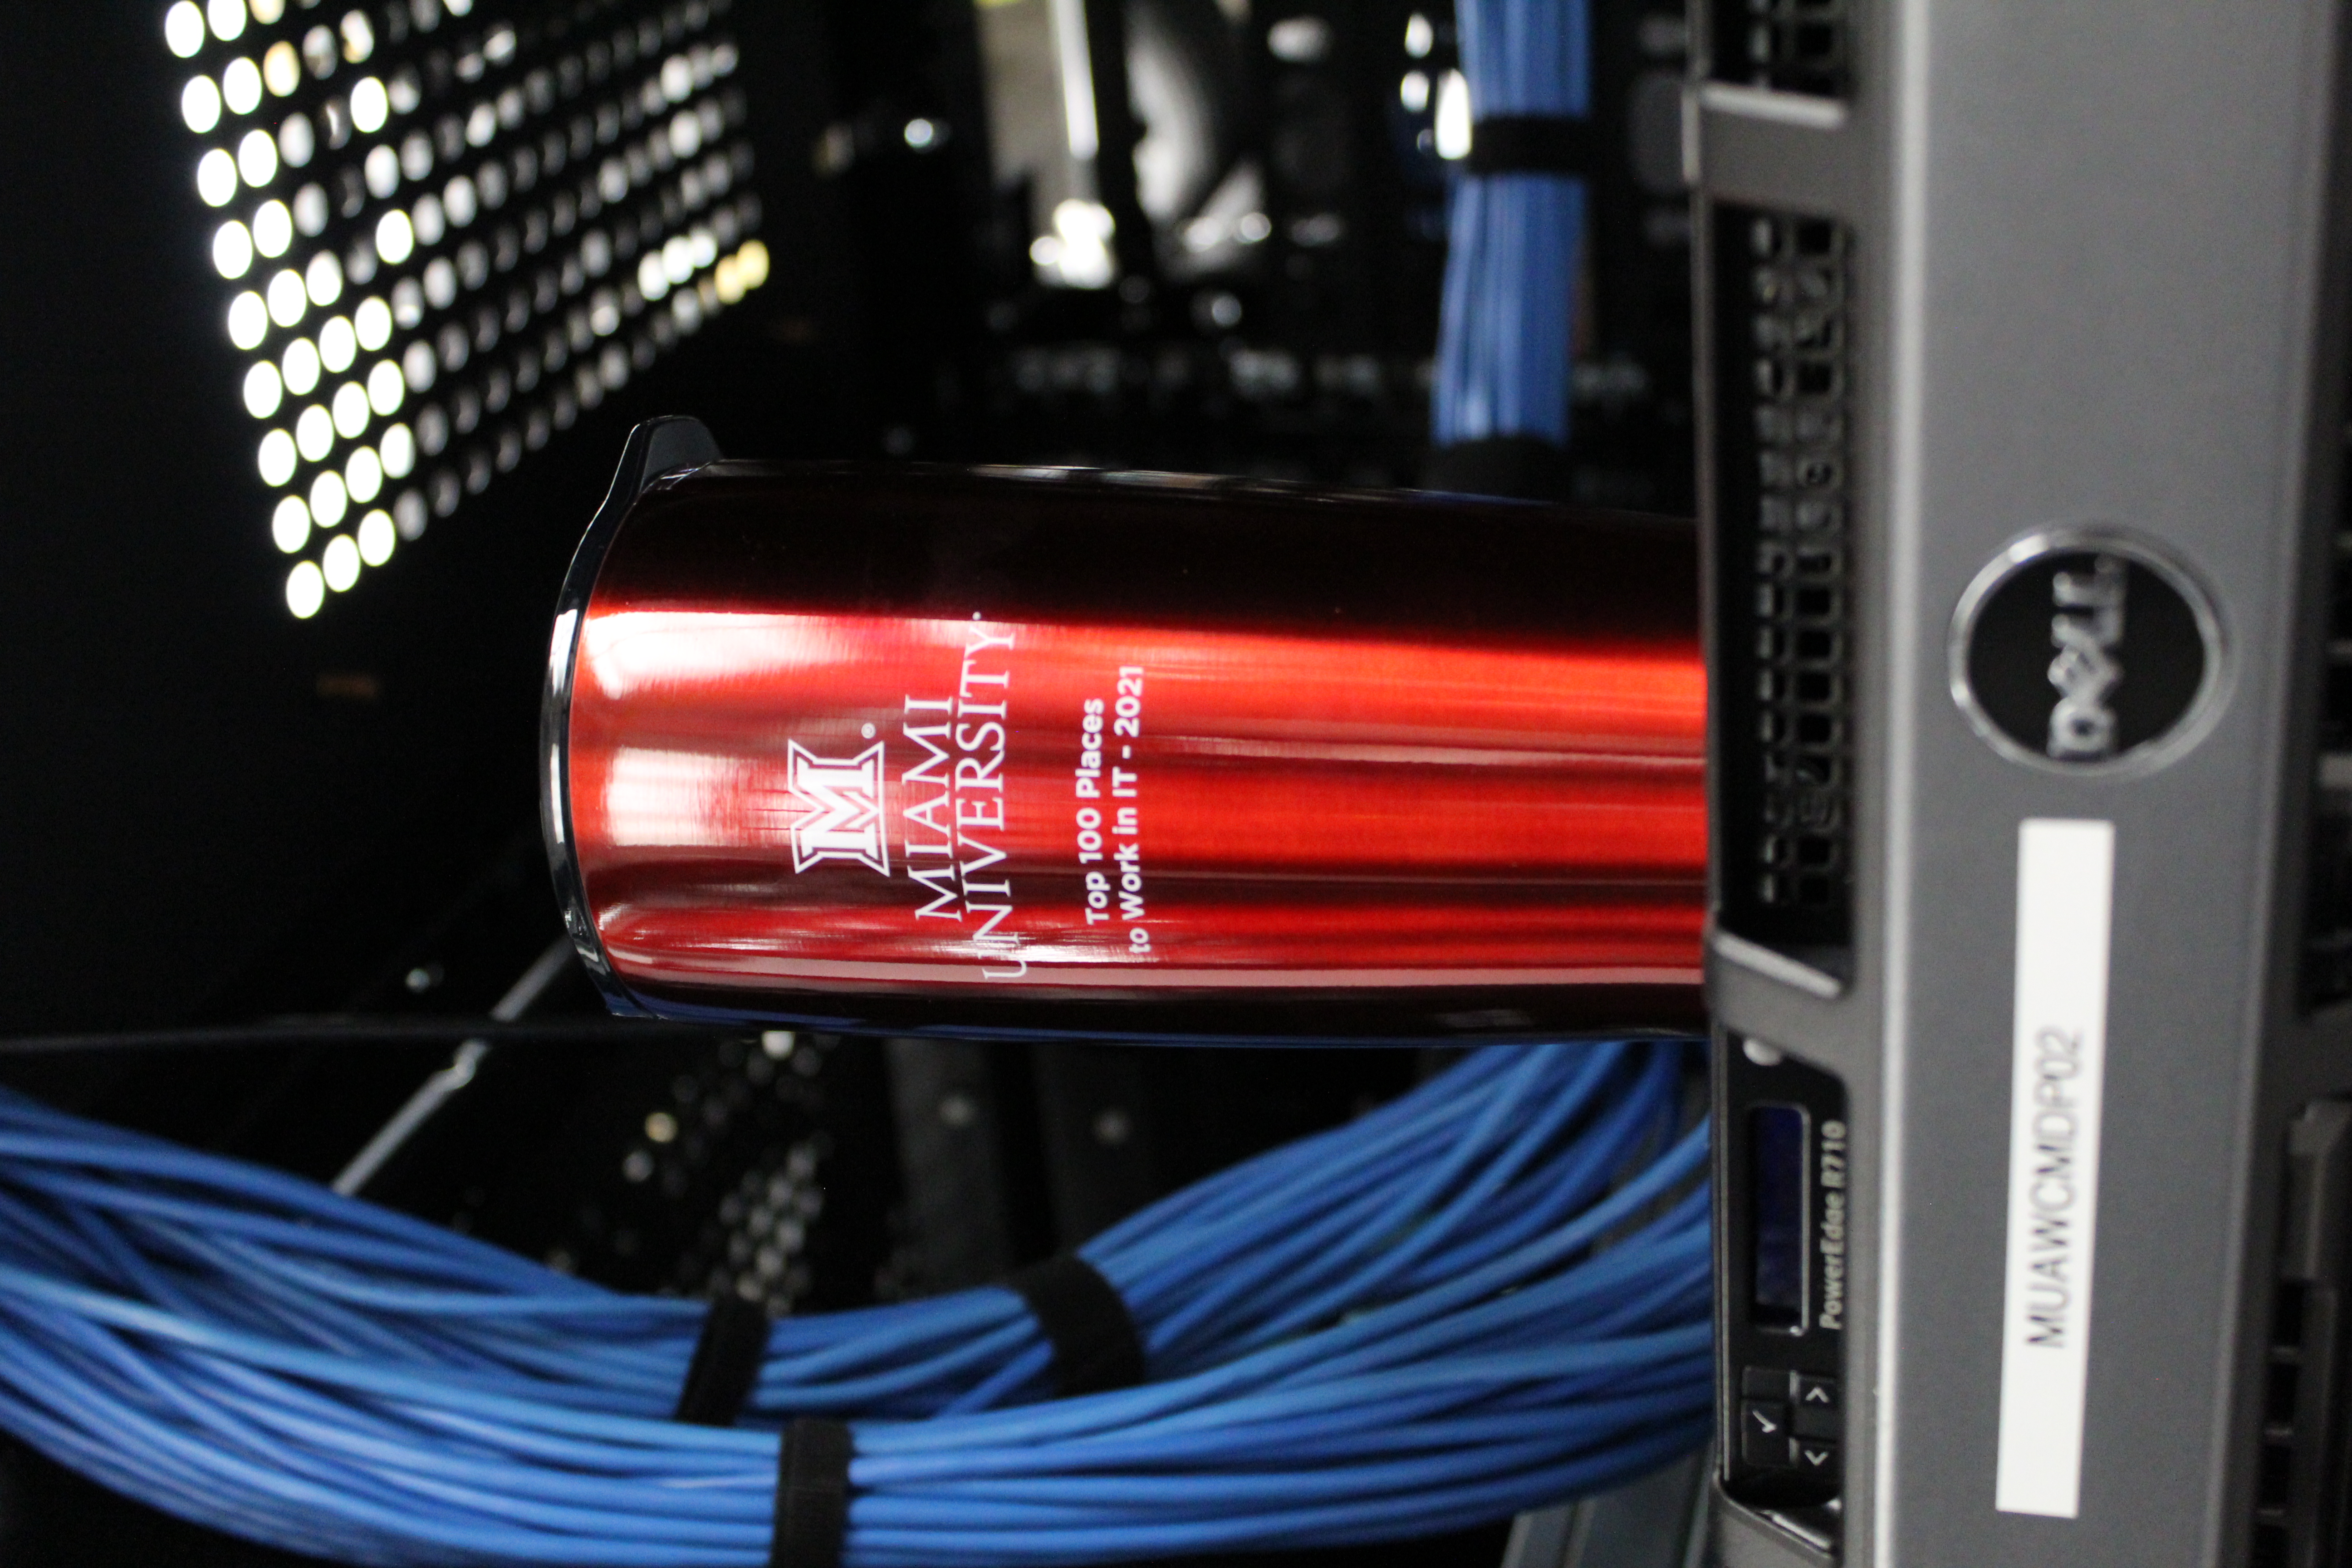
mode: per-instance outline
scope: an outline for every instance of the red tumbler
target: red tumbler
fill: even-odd
[[[1347,1043],[1549,1036],[1566,1029],[1686,1025],[1697,1017],[1705,880],[1704,704],[1694,530],[1682,521],[1435,496],[1321,490],[1184,475],[723,462],[701,426],[674,419],[641,427],[570,573],[558,612],[545,715],[547,838],[572,936],[615,1010],[677,1018],[904,1032]]]

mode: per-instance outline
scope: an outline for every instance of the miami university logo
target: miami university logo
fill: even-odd
[[[882,796],[884,746],[878,742],[852,760],[835,760],[816,756],[793,741],[789,747],[789,785],[799,814],[790,828],[796,873],[824,860],[853,860],[886,876],[889,875]]]

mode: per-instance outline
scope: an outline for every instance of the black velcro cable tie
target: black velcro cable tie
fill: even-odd
[[[786,1427],[781,1441],[773,1531],[768,1568],[840,1568],[847,1522],[848,1471],[854,1450],[850,1428],[843,1422],[819,1417],[798,1417]]]
[[[1475,121],[1465,164],[1472,174],[1546,173],[1588,176],[1595,173],[1601,162],[1601,140],[1590,120],[1548,116],[1500,116]]]
[[[1027,1303],[1052,1347],[1055,1388],[1059,1396],[1069,1397],[1130,1387],[1144,1381],[1145,1366],[1141,1339],[1123,1299],[1095,1268],[1074,1254],[1061,1254],[1014,1273],[1005,1283]]]
[[[714,1299],[708,1310],[674,1413],[677,1422],[714,1426],[733,1426],[749,1396],[763,1359],[771,1331],[771,1320],[763,1305],[729,1294]]]

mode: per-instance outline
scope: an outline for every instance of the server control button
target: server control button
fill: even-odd
[[[1833,1409],[1812,1408],[1801,1404],[1792,1410],[1792,1426],[1794,1433],[1801,1438],[1836,1438],[1842,1435],[1843,1415]]]
[[[1840,1472],[1839,1447],[1835,1442],[1818,1439],[1797,1439],[1790,1447],[1795,1467],[1801,1473],[1835,1479]]]
[[[1795,1378],[1795,1403],[1800,1410],[1835,1411],[1842,1407],[1839,1384],[1835,1379],[1799,1375]]]
[[[1790,1374],[1780,1367],[1747,1366],[1742,1369],[1741,1391],[1744,1397],[1779,1401],[1788,1398]]]
[[[1787,1407],[1779,1402],[1747,1400],[1741,1405],[1741,1452],[1743,1459],[1751,1466],[1787,1468],[1792,1461]]]

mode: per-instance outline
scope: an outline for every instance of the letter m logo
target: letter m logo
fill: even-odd
[[[889,873],[882,798],[884,748],[879,741],[856,757],[845,761],[819,757],[793,741],[789,746],[789,784],[798,815],[791,827],[795,872],[804,871],[821,861],[839,859],[856,861],[887,877]]]

